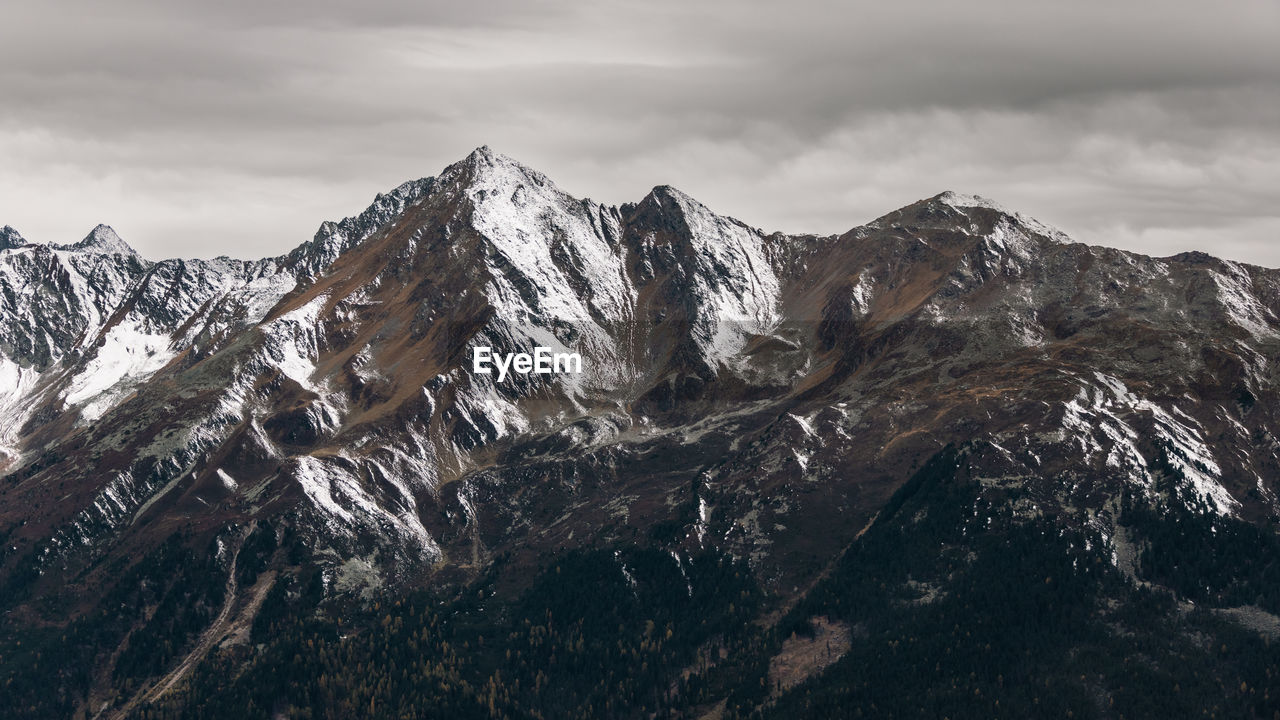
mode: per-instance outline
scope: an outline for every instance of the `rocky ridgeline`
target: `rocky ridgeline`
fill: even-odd
[[[749,559],[764,581],[786,593],[802,575],[805,558],[837,555],[913,472],[946,445],[965,446],[986,487],[1023,490],[1011,511],[1027,516],[1064,513],[1109,534],[1121,493],[1157,501],[1175,487],[1204,511],[1258,519],[1276,514],[1280,273],[1194,254],[1161,259],[1072,243],[1062,233],[980,198],[943,192],[835,237],[772,235],[719,215],[671,187],[658,187],[638,203],[614,207],[570,197],[541,174],[482,147],[435,178],[406,183],[284,256],[259,260],[144,260],[104,225],[73,246],[30,244],[7,225],[0,233],[0,488],[1,572],[45,593],[73,575],[72,593],[108,585],[107,561],[159,543],[179,529],[194,536],[230,540],[250,521],[293,528],[332,569],[332,591],[475,574],[499,556],[609,541],[635,530],[675,526],[672,543],[710,545]],[[477,346],[512,355],[546,348],[581,356],[581,373],[476,374],[472,363]]]

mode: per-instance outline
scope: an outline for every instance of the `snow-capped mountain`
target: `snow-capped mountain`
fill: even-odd
[[[1280,355],[1280,272],[1190,254],[1160,259],[1074,243],[1061,233],[981,198],[943,192],[835,237],[768,234],[713,211],[671,187],[657,187],[638,203],[614,207],[571,197],[543,175],[483,147],[433,178],[406,183],[284,256],[258,260],[144,260],[105,225],[66,247],[28,242],[6,225],[0,239],[0,572],[27,593],[92,593],[110,585],[112,563],[178,532],[234,544],[247,523],[273,524],[304,535],[335,593],[387,583],[423,584],[481,572],[495,557],[591,543],[674,522],[687,546],[713,545],[748,560],[766,582],[783,592],[803,582],[804,558],[845,548],[919,465],[944,447],[964,445],[989,488],[1020,488],[1015,513],[1069,513],[1108,536],[1122,492],[1156,500],[1170,483],[1214,512],[1254,520],[1278,514],[1277,359]],[[497,376],[472,373],[472,352],[482,345],[504,353],[544,347],[582,355],[582,374]]]

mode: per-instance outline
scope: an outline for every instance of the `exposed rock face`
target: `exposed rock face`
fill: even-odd
[[[750,561],[763,581],[784,594],[853,539],[920,463],[947,444],[967,444],[987,484],[1024,487],[1018,513],[1071,513],[1107,534],[1119,493],[1154,495],[1162,483],[1176,483],[1214,512],[1256,519],[1278,513],[1277,359],[1280,355],[1280,273],[1193,254],[1160,259],[1072,243],[1063,234],[979,198],[943,192],[836,237],[769,235],[713,212],[673,188],[658,187],[637,204],[612,207],[570,197],[542,175],[483,147],[435,178],[402,184],[357,217],[322,225],[315,238],[285,256],[260,260],[143,260],[105,225],[70,247],[29,244],[7,226],[0,236],[0,470],[0,574],[88,591],[110,582],[106,561],[152,545],[178,529],[215,538],[253,520],[278,519],[299,529],[320,558],[372,557],[387,583],[422,583],[480,571],[499,553],[529,554],[674,526],[675,543],[714,544]],[[479,345],[510,353],[543,346],[582,354],[582,374],[497,376],[471,373],[470,354]]]
[[[25,240],[12,226],[5,225],[0,230],[0,250],[4,250],[22,247],[27,244]]]

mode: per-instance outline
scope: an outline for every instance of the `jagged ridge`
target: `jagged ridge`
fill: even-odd
[[[549,547],[610,532],[601,512],[652,525],[699,490],[689,542],[714,542],[751,561],[782,588],[814,527],[832,526],[832,549],[865,523],[919,461],[952,441],[977,442],[993,483],[1033,486],[1044,502],[1099,511],[1123,488],[1151,494],[1172,476],[1219,512],[1257,517],[1276,512],[1276,466],[1273,429],[1280,284],[1274,271],[1199,257],[1158,259],[1071,243],[1063,234],[983,200],[943,192],[835,237],[765,235],[663,185],[635,204],[612,207],[570,197],[540,174],[483,147],[436,177],[403,184],[355,218],[322,225],[315,238],[286,255],[259,261],[141,260],[102,225],[80,244],[62,247],[9,243],[0,256],[6,394],[4,521],[17,534],[5,571],[32,561],[45,572],[89,566],[169,528],[173,518],[214,537],[250,517],[286,517],[340,559],[379,552],[380,573],[404,581],[413,567],[476,568],[505,547]],[[510,351],[542,345],[581,350],[589,366],[583,376],[519,378],[503,385],[467,372],[468,350],[479,343]],[[572,518],[553,531],[531,521],[541,507]],[[684,461],[636,471],[653,451]],[[65,498],[35,513],[52,486]]]

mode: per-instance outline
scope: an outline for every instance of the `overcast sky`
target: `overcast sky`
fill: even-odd
[[[359,212],[377,192],[438,171],[482,143],[544,172],[570,193],[612,203],[640,200],[653,185],[672,184],[724,213],[772,231],[836,233],[944,189],[982,195],[1059,227],[1078,240],[1165,255],[1193,248],[1273,267],[1280,266],[1280,4],[1277,0],[1121,2],[943,1],[877,3],[509,0],[464,2],[293,0],[38,2],[7,0],[0,9],[0,219],[36,242],[71,242],[104,221],[147,257],[276,254],[310,238],[321,221]]]

